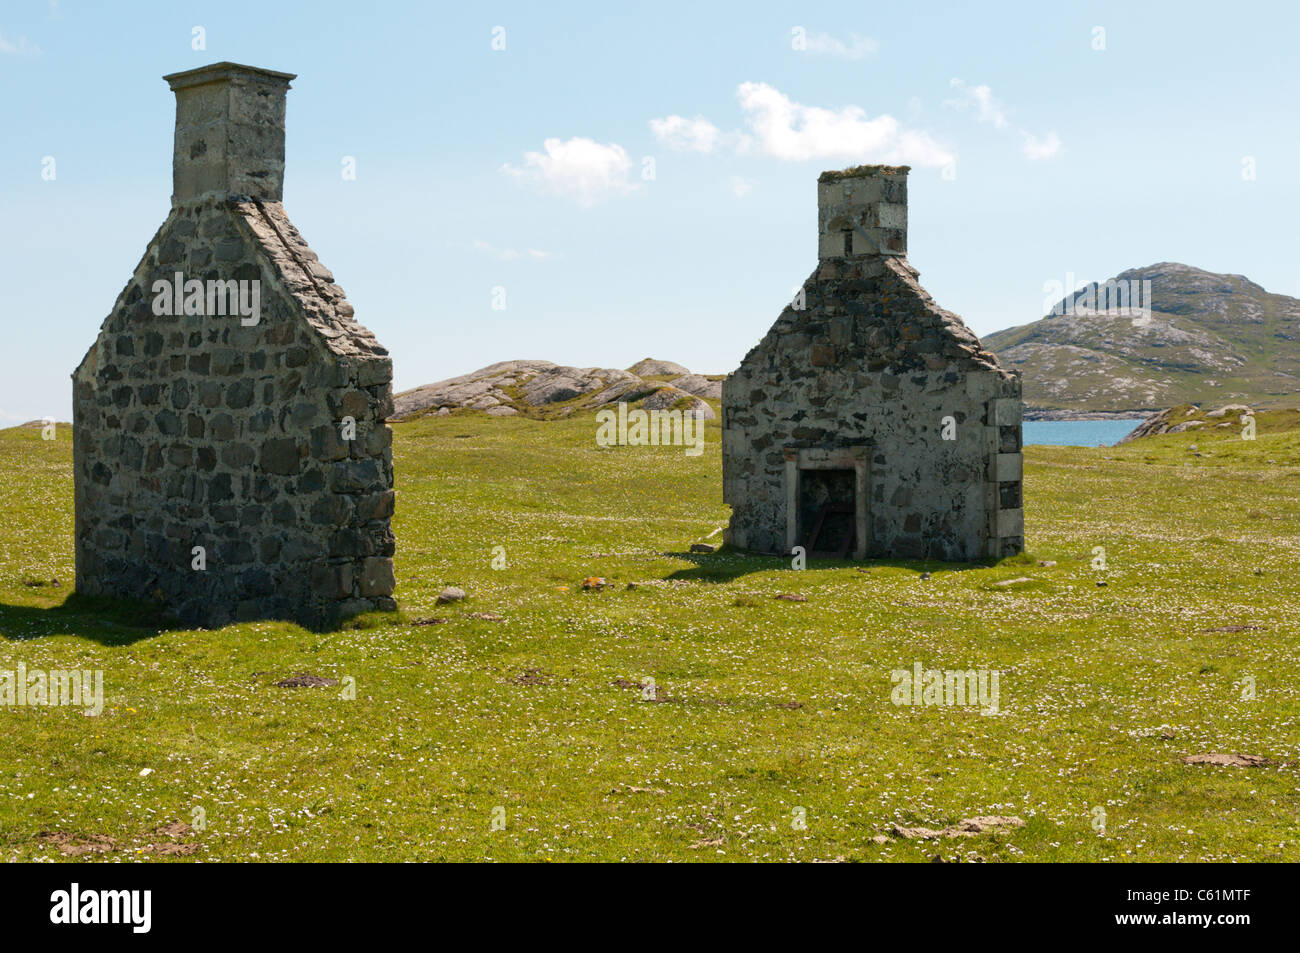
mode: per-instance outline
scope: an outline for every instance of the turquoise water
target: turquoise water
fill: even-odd
[[[1063,445],[1092,447],[1115,444],[1130,432],[1141,422],[1142,417],[1130,420],[1033,421],[1025,421],[1023,425],[1023,441],[1025,445]]]

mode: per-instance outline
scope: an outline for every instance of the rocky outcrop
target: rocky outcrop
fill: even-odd
[[[1233,403],[1205,413],[1195,404],[1182,404],[1151,415],[1120,441],[1120,445],[1146,437],[1174,434],[1211,427],[1239,427],[1243,416],[1256,413],[1249,405]]]
[[[670,381],[670,385],[679,390],[700,397],[713,400],[720,400],[722,395],[722,380],[718,378],[709,378],[696,374],[689,374]]]
[[[667,361],[661,361],[650,358],[645,358],[627,370],[632,373],[641,377],[674,376],[690,375],[690,371],[682,365]]]
[[[464,375],[403,392],[395,397],[394,419],[410,419],[430,412],[441,413],[464,409],[482,411],[491,416],[516,416],[561,417],[579,410],[592,410],[621,402],[631,403],[644,400],[646,409],[665,409],[681,404],[706,420],[716,415],[707,401],[721,398],[721,376],[696,375],[677,363],[645,359],[627,370],[593,367],[581,368],[537,360],[503,361]]]
[[[713,419],[715,414],[710,406],[687,392],[670,385],[656,391],[644,399],[643,406],[645,410],[667,410],[675,407],[683,401],[682,408],[692,410],[697,417],[704,419]]]

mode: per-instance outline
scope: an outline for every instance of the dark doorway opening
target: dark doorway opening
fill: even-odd
[[[856,545],[856,479],[854,469],[801,469],[799,476],[799,526],[807,528],[802,543],[809,557],[832,558],[844,558]]]

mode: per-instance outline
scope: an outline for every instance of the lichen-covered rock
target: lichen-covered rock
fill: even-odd
[[[664,361],[646,358],[626,370],[630,373],[639,377],[678,376],[690,375],[690,371],[684,366],[668,361]]]
[[[650,367],[645,373],[652,377],[678,375],[671,385],[657,379],[648,380],[631,371],[591,367],[582,368],[532,360],[499,362],[471,373],[404,392],[394,398],[394,419],[410,418],[428,412],[449,413],[454,409],[481,410],[492,416],[513,416],[519,413],[550,408],[551,416],[564,416],[577,410],[593,410],[620,402],[635,403],[667,388],[677,387],[678,397],[720,399],[722,382],[691,374],[680,365],[669,362],[643,361],[635,367]],[[697,399],[691,405],[700,417],[711,420],[716,414],[704,399]]]
[[[714,419],[715,415],[714,411],[705,401],[675,387],[668,385],[660,388],[644,399],[642,406],[647,410],[669,410],[682,403],[682,411],[690,413],[700,419]]]
[[[699,374],[690,374],[670,381],[670,385],[695,396],[715,400],[720,400],[722,395],[722,380],[712,380]]]
[[[1215,410],[1205,412],[1196,404],[1181,404],[1150,415],[1145,419],[1118,443],[1123,444],[1147,437],[1180,433],[1204,427],[1213,422],[1223,419],[1217,426],[1239,426],[1244,419],[1256,412],[1246,404],[1229,404]]]

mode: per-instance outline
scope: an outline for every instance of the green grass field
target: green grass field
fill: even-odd
[[[171,630],[149,611],[73,599],[71,435],[19,428],[0,433],[0,668],[103,670],[106,706],[97,718],[70,707],[0,707],[0,860],[928,860],[937,855],[994,861],[1300,860],[1300,558],[1300,431],[1271,432],[1263,415],[1257,441],[1241,441],[1235,430],[1181,434],[1110,449],[1030,448],[1025,455],[1026,555],[996,565],[815,563],[798,572],[785,560],[688,551],[725,522],[716,428],[700,458],[676,448],[597,448],[592,417],[549,422],[457,415],[396,425],[399,612],[325,634],[282,623],[240,624],[217,631]],[[894,706],[891,671],[922,667],[999,671],[999,713],[958,706]],[[1026,827],[940,842],[887,837],[892,825],[940,827],[974,815],[1019,815]],[[1260,755],[1265,768],[1182,764],[1183,756],[1212,752]],[[302,672],[340,680],[339,687],[279,688],[273,683]],[[447,584],[470,593],[463,603],[435,604]],[[607,589],[583,591],[587,576],[605,577]],[[1105,547],[1105,570],[1093,569],[1094,547]]]

